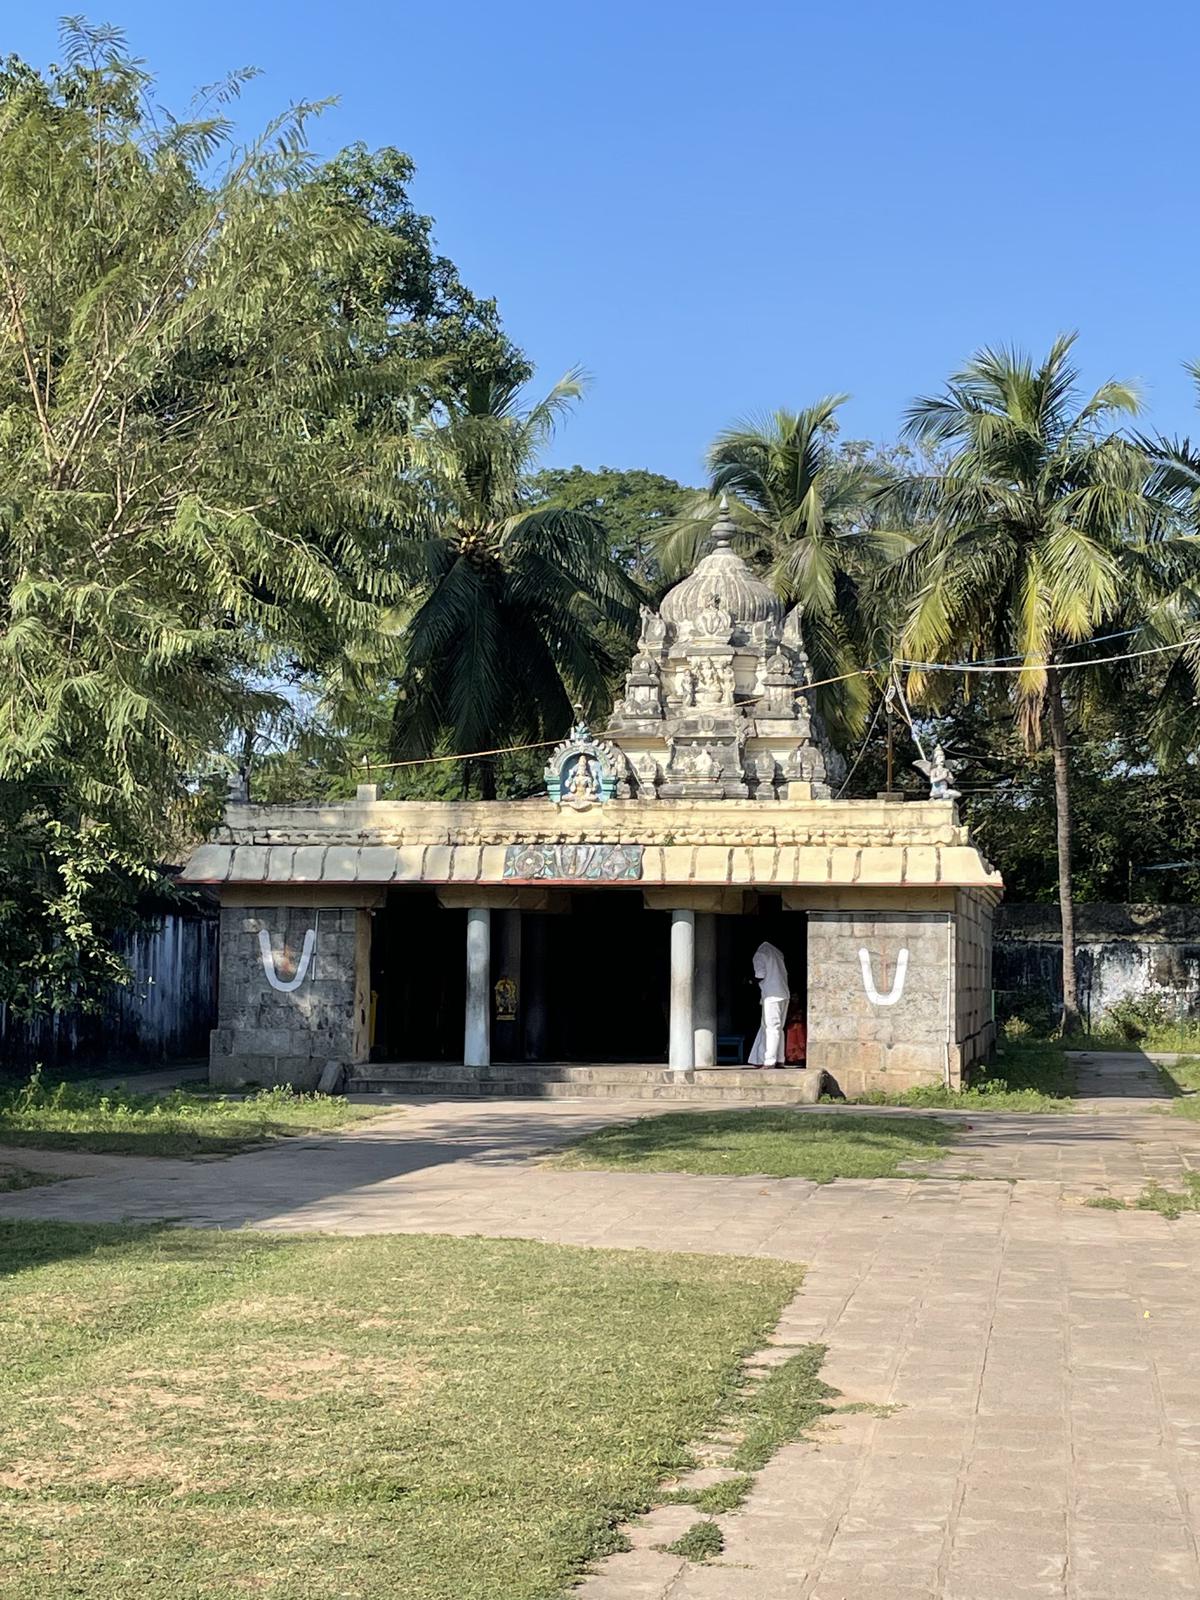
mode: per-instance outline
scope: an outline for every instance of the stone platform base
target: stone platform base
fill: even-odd
[[[733,1067],[704,1068],[676,1074],[659,1065],[588,1065],[499,1063],[483,1069],[450,1063],[365,1063],[351,1068],[345,1086],[346,1094],[393,1094],[397,1096],[563,1098],[632,1099],[757,1103],[762,1102],[813,1104],[819,1099],[825,1075],[818,1069],[792,1068],[756,1069]]]

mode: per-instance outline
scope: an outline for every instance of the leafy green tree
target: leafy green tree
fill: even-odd
[[[659,556],[667,577],[690,570],[704,551],[721,496],[728,495],[738,532],[735,548],[762,571],[778,594],[801,607],[805,641],[816,679],[835,678],[867,663],[875,640],[868,600],[871,574],[879,565],[881,544],[869,516],[881,483],[878,463],[859,452],[847,455],[836,447],[836,413],[846,396],[832,396],[800,411],[780,410],[763,419],[741,422],[718,436],[708,451],[709,495],[698,499],[658,536]],[[852,677],[817,692],[817,708],[840,741],[862,732],[870,702],[870,687],[864,678]]]
[[[358,143],[342,151],[316,173],[315,182],[331,201],[365,223],[360,252],[348,271],[342,266],[328,288],[339,313],[367,339],[377,339],[377,355],[393,360],[400,352],[431,363],[434,392],[455,392],[475,374],[486,374],[506,383],[525,383],[533,374],[528,362],[502,331],[495,300],[478,298],[464,285],[452,260],[433,251],[431,218],[416,211],[408,194],[416,170],[410,157],[391,146],[372,152]]]
[[[610,551],[620,565],[650,591],[662,584],[655,552],[658,532],[681,515],[696,493],[660,474],[641,469],[620,470],[601,466],[596,472],[577,465],[570,468],[546,468],[532,475],[528,486],[534,500],[592,516],[605,531]]]
[[[1170,510],[1162,529],[1167,535],[1139,553],[1135,575],[1143,600],[1140,645],[1178,647],[1164,650],[1158,662],[1156,691],[1147,724],[1159,757],[1193,757],[1200,741],[1200,564],[1200,447],[1184,436],[1139,437],[1154,466],[1150,487]],[[1200,400],[1200,362],[1189,366]]]
[[[928,527],[894,574],[909,598],[900,654],[919,663],[957,657],[1009,658],[1012,712],[1030,749],[1048,735],[1053,758],[1059,891],[1063,933],[1063,1031],[1078,1030],[1073,911],[1070,723],[1085,708],[1086,686],[1077,673],[1061,670],[1071,648],[1119,625],[1132,592],[1134,553],[1146,547],[1160,520],[1161,506],[1148,490],[1146,454],[1113,428],[1117,420],[1137,413],[1139,397],[1129,384],[1112,381],[1081,400],[1070,336],[1059,338],[1039,366],[1017,351],[984,349],[951,379],[943,394],[917,400],[908,411],[905,435],[930,450],[949,452],[942,469],[909,484],[908,498]],[[916,689],[926,681],[919,670],[913,674]]]
[[[13,785],[0,790],[0,1002],[20,1019],[50,1010],[94,1010],[106,989],[127,979],[125,965],[110,944],[109,929],[138,926],[143,892],[170,887],[137,855],[121,849],[107,826],[87,819],[74,825],[58,820]]]
[[[347,319],[331,286],[358,283],[379,249],[374,223],[314,176],[304,131],[314,107],[296,107],[247,147],[235,146],[224,107],[238,82],[218,88],[188,121],[151,114],[149,75],[127,54],[119,31],[67,23],[64,66],[42,74],[12,59],[0,74],[0,814],[24,843],[7,856],[5,959],[11,969],[43,951],[46,908],[72,873],[94,874],[98,850],[110,849],[114,872],[173,853],[205,802],[194,778],[243,730],[293,715],[273,681],[281,661],[301,664],[365,634],[395,591],[382,551],[389,523],[408,513],[417,491],[404,474],[416,394],[431,372],[393,332],[388,306],[360,303]],[[60,1004],[69,986],[46,977],[46,1003]]]
[[[638,590],[609,554],[604,529],[586,512],[530,503],[525,485],[535,458],[558,419],[581,392],[578,376],[571,374],[527,410],[516,385],[480,377],[447,403],[444,416],[415,430],[414,459],[426,486],[418,509],[390,554],[405,594],[389,618],[398,687],[393,726],[395,755],[432,753],[446,745],[465,754],[565,734],[574,700],[601,710],[617,663],[605,630],[633,631]],[[495,764],[486,758],[476,768],[483,797],[495,794]]]

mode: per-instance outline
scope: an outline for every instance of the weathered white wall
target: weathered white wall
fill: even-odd
[[[1086,1026],[1098,1025],[1109,1007],[1124,999],[1160,996],[1172,1015],[1180,1018],[1200,1016],[1200,907],[1105,904],[1087,904],[1076,907],[1077,941],[1076,970],[1081,1009]],[[1052,1006],[1061,1000],[1061,943],[1057,906],[1006,905],[997,910],[994,977],[1000,1010],[1010,995],[1044,996]]]

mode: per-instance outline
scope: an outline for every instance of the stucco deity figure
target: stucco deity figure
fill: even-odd
[[[696,619],[694,637],[709,640],[718,640],[722,643],[728,642],[732,629],[732,615],[722,606],[719,594],[714,593],[709,597],[706,607]]]
[[[696,677],[695,702],[698,706],[714,707],[731,703],[733,696],[733,673],[728,663],[704,658],[697,662]]]
[[[571,797],[578,800],[596,799],[599,795],[599,770],[598,763],[589,760],[586,755],[581,754],[577,760],[568,783],[568,791]]]
[[[715,779],[721,775],[721,765],[716,759],[710,746],[706,745],[695,754],[692,760],[692,771],[697,778],[706,780]]]
[[[712,663],[703,659],[697,662],[695,677],[695,702],[697,706],[715,706],[720,704],[720,684],[714,672]]]
[[[690,706],[695,703],[697,686],[697,679],[689,664],[684,663],[677,672],[675,681],[676,693],[680,703],[684,706]]]
[[[753,975],[759,986],[761,1002],[761,1023],[749,1055],[750,1066],[774,1067],[783,1065],[785,1058],[784,1034],[790,991],[788,976],[784,957],[778,948],[765,940],[756,950],[753,960]]]
[[[953,773],[947,764],[942,746],[938,743],[935,745],[932,758],[914,763],[915,768],[925,774],[930,784],[930,799],[958,799],[961,793],[953,787]]]
[[[638,643],[639,651],[645,651],[661,645],[666,635],[666,623],[646,604],[640,605],[641,631]]]

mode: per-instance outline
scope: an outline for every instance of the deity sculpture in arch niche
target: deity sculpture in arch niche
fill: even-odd
[[[556,747],[544,771],[548,794],[553,801],[579,809],[611,799],[616,793],[625,768],[624,758],[608,740],[594,740],[578,711],[578,719],[571,732],[571,736]]]
[[[598,761],[583,752],[571,759],[564,769],[561,781],[561,793],[563,798],[586,802],[598,799],[600,795],[601,775]]]
[[[706,744],[692,756],[692,772],[696,778],[707,781],[719,778],[722,773],[722,768],[714,754],[711,746]]]
[[[706,608],[696,618],[693,634],[693,639],[728,643],[733,630],[733,620],[731,614],[722,606],[719,594],[713,593],[709,598]]]
[[[734,691],[734,674],[730,663],[707,657],[696,661],[696,679],[695,702],[697,706],[714,707],[732,704]]]

